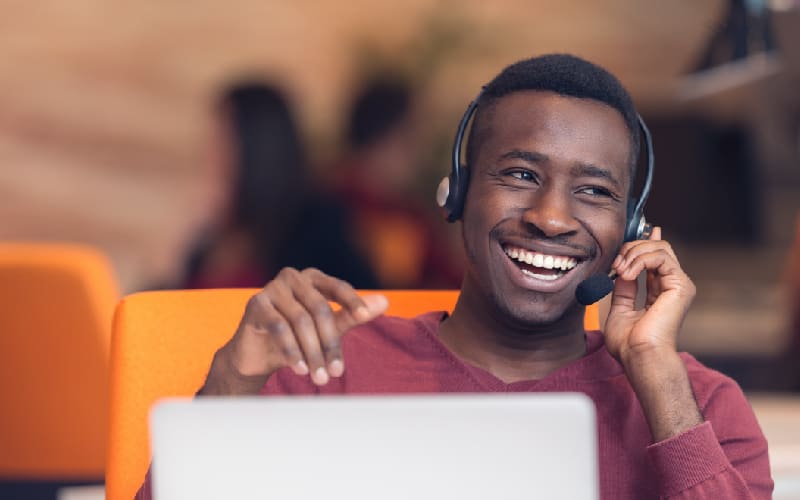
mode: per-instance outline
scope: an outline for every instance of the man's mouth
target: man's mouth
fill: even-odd
[[[509,245],[504,245],[503,249],[505,253],[521,270],[523,274],[536,279],[547,281],[553,281],[563,276],[578,265],[578,259],[568,256],[540,253]]]

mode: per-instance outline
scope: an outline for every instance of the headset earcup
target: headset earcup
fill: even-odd
[[[455,177],[451,175],[449,178],[449,193],[445,205],[447,213],[447,222],[454,222],[462,217],[469,177],[469,169],[462,164],[458,170],[459,175]]]

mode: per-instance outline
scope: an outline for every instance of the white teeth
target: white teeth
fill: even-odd
[[[512,259],[537,267],[549,269],[558,269],[562,271],[569,271],[577,265],[577,260],[571,257],[547,255],[539,253],[533,252],[518,248],[506,248],[505,253]]]
[[[534,273],[526,269],[521,269],[522,273],[528,276],[538,279],[547,281],[551,281],[559,278],[562,274],[551,274],[547,275]]]

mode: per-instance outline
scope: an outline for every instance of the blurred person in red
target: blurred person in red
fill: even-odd
[[[361,250],[367,257],[383,288],[458,288],[461,278],[461,270],[436,225],[439,219],[419,201],[421,197],[415,190],[420,172],[417,143],[414,137],[411,88],[399,79],[384,76],[370,81],[362,88],[354,100],[350,114],[347,139],[350,150],[332,171],[334,188],[352,213],[356,240]],[[424,199],[429,199],[431,193],[424,193]]]
[[[375,288],[378,284],[366,261],[353,245],[345,207],[316,188],[310,176],[303,142],[286,98],[277,88],[257,81],[249,81],[230,86],[223,95],[216,111],[221,117],[219,135],[220,159],[229,171],[231,190],[227,206],[219,221],[200,238],[189,259],[183,286],[189,288],[261,287],[282,267],[315,267],[341,276],[362,288]]]
[[[800,355],[800,212],[796,220],[794,241],[790,249],[788,267],[788,271],[790,291],[790,298],[793,334],[792,335],[792,347],[795,353]],[[800,380],[798,380],[796,389],[800,391]]]

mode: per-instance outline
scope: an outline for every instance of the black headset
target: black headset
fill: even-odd
[[[452,162],[450,175],[442,180],[437,191],[437,203],[446,210],[446,217],[449,222],[454,222],[461,218],[466,198],[466,194],[469,182],[469,170],[462,162],[462,145],[464,141],[466,130],[479,104],[483,91],[468,106],[459,124],[455,138],[452,153]],[[648,238],[652,229],[645,219],[643,210],[651,189],[654,167],[654,157],[651,134],[643,119],[637,114],[638,124],[644,140],[647,159],[647,170],[641,193],[637,198],[630,198],[627,207],[627,217],[624,241],[630,241]],[[634,183],[635,178],[630,181]]]

